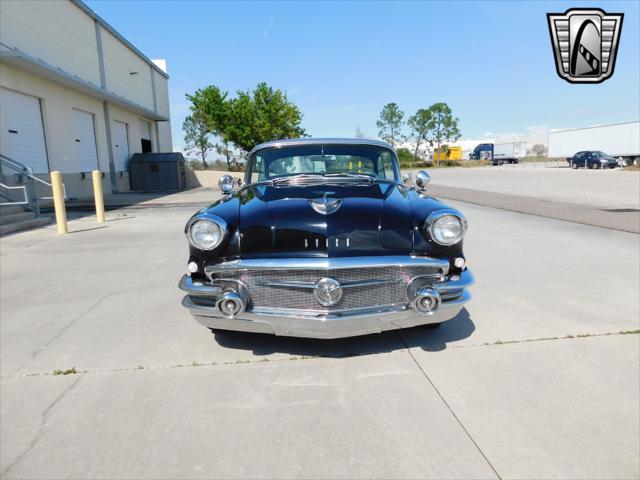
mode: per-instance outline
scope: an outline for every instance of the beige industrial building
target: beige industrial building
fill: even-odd
[[[47,181],[49,172],[57,170],[62,173],[68,199],[92,196],[91,171],[98,169],[104,173],[103,186],[105,192],[125,192],[130,190],[128,163],[132,153],[172,152],[172,142],[169,120],[168,77],[165,62],[148,58],[80,0],[46,1],[21,0],[0,2],[0,153],[3,157],[3,183],[6,188],[20,181],[19,174],[8,179],[9,163],[17,162],[31,168],[34,175]]]

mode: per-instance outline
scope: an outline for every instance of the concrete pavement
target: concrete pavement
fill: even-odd
[[[640,233],[640,199],[635,208],[615,208],[597,207],[576,203],[552,201],[542,198],[535,198],[523,195],[517,195],[491,192],[450,186],[430,185],[429,190],[430,195],[437,197],[472,203],[478,205],[568,221],[588,225],[601,227],[635,233]]]
[[[188,249],[181,229],[194,208],[162,205],[108,212],[109,222],[98,229],[90,216],[70,222],[71,235],[57,236],[53,227],[3,238],[0,242],[0,387],[0,477],[9,478],[639,478],[640,340],[639,330],[639,235],[454,202],[471,221],[465,249],[477,279],[472,303],[459,316],[435,331],[421,328],[337,341],[294,339],[228,332],[212,334],[197,324],[179,304],[178,279],[185,267]],[[78,374],[51,376],[52,371],[74,368]]]
[[[433,185],[470,189],[512,195],[521,195],[556,202],[568,202],[602,209],[627,208],[640,209],[640,172],[617,169],[594,170],[586,169],[573,170],[567,167],[544,168],[543,164],[524,163],[517,165],[506,165],[498,167],[463,168],[449,168],[427,169],[432,177]]]

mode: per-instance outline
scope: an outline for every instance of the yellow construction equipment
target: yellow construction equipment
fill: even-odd
[[[450,146],[447,151],[443,152],[435,152],[433,156],[433,160],[462,160],[462,146]]]

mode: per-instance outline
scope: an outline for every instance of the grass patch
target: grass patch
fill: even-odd
[[[73,368],[63,370],[59,369],[55,369],[51,372],[53,376],[62,375],[68,375],[75,374],[79,373],[77,372],[75,367],[71,367]]]

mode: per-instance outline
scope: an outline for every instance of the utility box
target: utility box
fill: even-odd
[[[137,153],[132,156],[129,164],[129,168],[131,187],[131,191],[144,192],[171,192],[184,190],[185,186],[185,161],[182,153]]]

